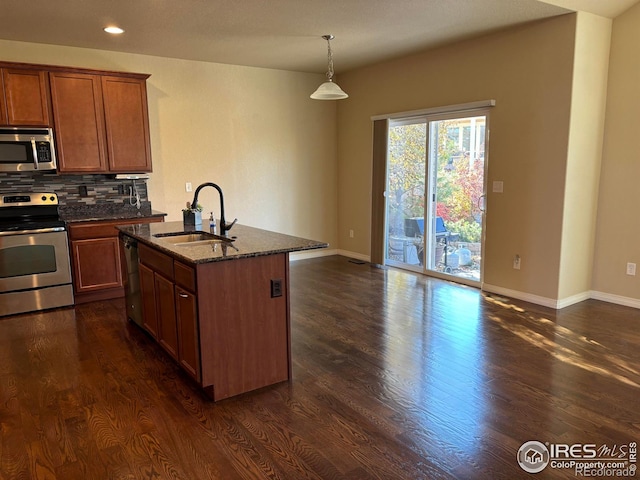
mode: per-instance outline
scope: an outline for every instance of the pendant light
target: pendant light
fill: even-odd
[[[333,82],[334,69],[332,52],[330,42],[330,40],[334,39],[334,36],[329,34],[321,36],[327,41],[328,47],[328,70],[326,74],[328,80],[319,86],[317,90],[310,96],[311,99],[322,100],[336,100],[348,98],[348,96],[337,84]]]

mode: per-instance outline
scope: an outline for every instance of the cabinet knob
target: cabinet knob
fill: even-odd
[[[188,298],[188,295],[183,293],[179,293],[179,296],[182,298]]]

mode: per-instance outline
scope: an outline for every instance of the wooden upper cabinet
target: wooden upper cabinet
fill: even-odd
[[[57,137],[59,171],[63,173],[125,173],[148,172],[152,170],[146,88],[146,78],[73,72],[62,72],[52,71],[50,76],[52,105]]]
[[[99,76],[79,73],[51,72],[50,77],[51,86],[52,106],[54,115],[59,168],[59,172],[78,173],[98,173],[107,171],[107,161],[105,139],[104,111],[102,101],[102,85]]]
[[[51,116],[49,112],[48,79],[46,71],[31,69],[9,68],[1,68],[1,72],[4,95],[0,102],[0,124],[15,126],[51,126]]]
[[[59,172],[64,173],[90,174],[97,173],[135,173],[152,171],[146,80],[150,75],[68,67],[20,63],[0,62],[0,126],[54,126]]]
[[[0,81],[0,125],[7,125],[7,116],[4,91],[4,86],[2,81]],[[0,80],[2,76],[0,71]]]
[[[101,76],[106,128],[109,170],[116,172],[150,172],[152,168],[151,160],[146,83],[145,79],[111,76]]]

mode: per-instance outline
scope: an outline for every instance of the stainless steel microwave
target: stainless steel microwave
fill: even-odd
[[[9,127],[0,127],[0,171],[10,172],[25,171],[47,171],[56,169],[56,159],[53,132],[51,128],[31,128]]]

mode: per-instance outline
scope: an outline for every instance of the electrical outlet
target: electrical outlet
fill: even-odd
[[[517,254],[514,256],[513,263],[513,268],[517,270],[520,270],[521,266],[521,258],[519,254]]]
[[[350,238],[354,238],[354,231],[352,228],[349,232],[349,236]]]
[[[186,182],[185,187],[185,191],[188,192],[192,192],[192,183],[190,182]]]
[[[123,195],[124,195],[125,191],[125,187],[124,184],[120,184],[117,186],[118,194]]]
[[[86,185],[83,185],[79,186],[79,196],[82,197],[87,197],[88,195],[88,190]]]
[[[626,270],[626,274],[631,276],[635,276],[636,274],[636,264],[634,263],[627,263]]]
[[[283,279],[272,279],[271,282],[271,298],[280,297],[283,295],[282,280]]]

